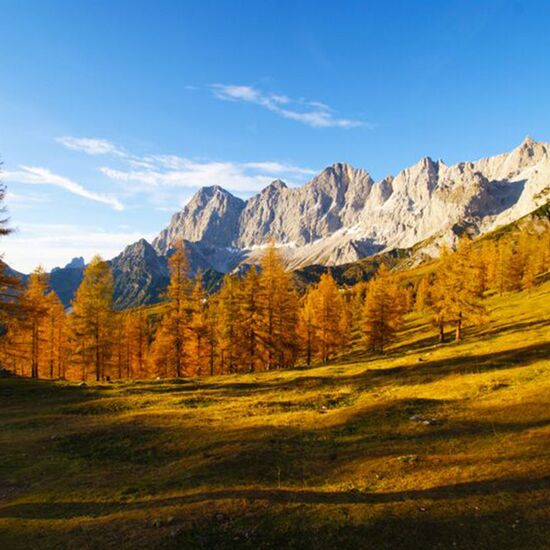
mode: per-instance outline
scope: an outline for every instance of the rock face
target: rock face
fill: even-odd
[[[123,252],[109,262],[112,270],[114,281],[114,305],[116,309],[122,309],[139,305],[151,304],[159,301],[169,282],[168,255],[159,255],[155,250],[144,238],[126,247]],[[205,256],[209,249],[199,250],[195,244],[188,241],[183,241],[190,264],[190,271],[193,276],[200,270],[203,276],[203,282],[206,288],[215,288],[219,281],[219,272],[210,268],[211,262]]]
[[[289,268],[296,268],[311,264],[336,265],[353,261],[377,252],[394,248],[406,248],[432,237],[439,241],[452,241],[465,225],[476,235],[500,225],[509,223],[528,213],[550,199],[550,145],[527,138],[512,152],[473,162],[464,162],[451,166],[427,157],[396,175],[374,182],[367,172],[344,164],[335,164],[327,168],[311,181],[298,188],[288,188],[284,182],[277,180],[245,202],[218,187],[202,188],[181,212],[174,215],[170,224],[152,243],[158,253],[166,254],[178,239],[186,239],[195,245],[197,251],[210,266],[220,271],[231,271],[244,259],[250,262],[258,261],[266,244],[272,239],[280,246]]]
[[[301,246],[331,235],[340,229],[353,223],[358,214],[362,211],[374,183],[367,172],[363,170],[357,170],[346,164],[334,164],[321,172],[318,176],[302,187],[289,189],[282,181],[276,180],[257,195],[248,200],[240,218],[239,233],[233,244],[237,247],[246,249],[263,244],[271,237],[278,242]]]
[[[125,248],[123,252],[114,258],[110,262],[114,280],[114,295],[115,307],[120,309],[138,304],[140,305],[153,303],[159,300],[161,294],[169,282],[169,275],[166,256],[158,256],[155,250],[144,238]]]
[[[245,206],[245,202],[218,186],[201,188],[181,212],[174,214],[169,225],[152,243],[154,248],[161,254],[166,254],[178,239],[183,239],[193,242],[200,242],[206,245],[221,247],[226,247],[231,245],[238,235],[238,228],[240,215]]]
[[[143,239],[131,245],[111,261],[115,282],[115,303],[118,308],[155,302],[168,282],[167,258],[176,242],[183,239],[193,273],[200,270],[212,286],[218,284],[220,273],[232,272],[241,262],[254,263],[259,261],[268,242],[273,239],[279,247],[289,269],[298,269],[315,264],[337,266],[353,262],[379,252],[408,248],[428,240],[423,252],[436,256],[440,244],[452,242],[465,228],[475,236],[512,222],[550,201],[550,145],[527,138],[511,152],[473,162],[462,162],[452,166],[426,157],[396,175],[374,182],[366,171],[338,163],[326,168],[316,177],[301,187],[290,188],[278,179],[245,202],[218,186],[202,188],[180,212],[174,214],[169,225],[150,245]],[[65,267],[52,273],[52,284],[67,305],[82,277],[83,262],[76,259]]]

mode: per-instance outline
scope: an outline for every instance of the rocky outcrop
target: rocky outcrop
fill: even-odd
[[[451,166],[427,157],[393,177],[389,176],[375,183],[366,171],[339,163],[326,168],[315,178],[299,188],[288,188],[284,182],[277,180],[245,202],[218,187],[201,189],[152,244],[159,253],[166,253],[178,238],[192,241],[216,270],[231,271],[244,257],[250,262],[256,261],[271,238],[280,246],[289,267],[300,267],[313,263],[336,265],[353,261],[381,250],[409,247],[436,235],[442,241],[455,239],[454,227],[467,224],[474,233],[482,233],[502,224],[509,223],[533,210],[545,201],[545,193],[550,193],[550,146],[527,138],[512,152],[473,162],[464,162]]]
[[[218,186],[213,186],[200,189],[182,211],[174,214],[169,225],[152,243],[153,247],[161,254],[166,254],[177,240],[187,240],[191,242],[200,242],[206,245],[221,247],[230,246],[238,237],[239,218],[245,206],[245,202]]]
[[[114,280],[114,297],[115,307],[120,309],[134,305],[141,305],[157,302],[168,283],[169,275],[166,256],[158,256],[155,250],[144,238],[126,247],[123,252],[110,261],[111,268]]]
[[[339,163],[326,168],[316,177],[301,187],[290,188],[278,179],[245,202],[218,186],[202,188],[180,212],[174,214],[169,226],[149,245],[144,239],[129,246],[111,262],[115,279],[115,298],[117,307],[155,302],[168,281],[167,258],[177,241],[183,240],[193,272],[203,271],[216,285],[220,274],[233,271],[242,263],[258,263],[270,239],[279,246],[289,269],[298,269],[310,265],[336,266],[350,263],[381,252],[412,247],[422,242],[431,243],[424,253],[436,255],[441,243],[451,243],[465,227],[473,235],[481,234],[519,219],[550,200],[550,145],[527,138],[511,152],[472,162],[463,162],[450,166],[426,157],[396,175],[374,182],[368,172]],[[82,264],[73,260],[67,267],[52,273],[52,284],[60,287],[65,304],[82,278]]]

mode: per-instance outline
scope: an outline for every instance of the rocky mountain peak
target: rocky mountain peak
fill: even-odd
[[[286,183],[280,179],[277,179],[273,181],[261,191],[261,194],[269,194],[278,193],[284,190],[288,189],[288,187]]]
[[[74,257],[70,262],[66,264],[63,268],[59,267],[54,267],[51,271],[51,273],[55,273],[65,269],[69,269],[82,270],[85,268],[85,261],[83,257]]]
[[[547,202],[550,195],[550,144],[538,142],[528,136],[512,151],[491,157],[449,165],[426,156],[396,175],[374,182],[368,172],[345,163],[331,164],[303,186],[289,188],[280,180],[276,180],[245,202],[217,185],[201,188],[151,244],[142,239],[128,247],[111,262],[116,282],[117,307],[156,300],[168,280],[167,257],[177,240],[184,241],[192,271],[229,273],[243,262],[254,263],[259,261],[268,241],[273,238],[280,249],[288,268],[294,269],[312,264],[335,265],[356,260],[379,251],[411,247],[429,241],[431,250],[436,251],[439,243],[453,240],[453,226],[468,225],[478,235],[521,218]],[[68,303],[82,275],[82,269],[63,269],[51,274],[57,290],[63,285],[55,281],[70,279],[63,303]]]
[[[238,254],[240,259],[255,253],[272,237],[292,258],[288,265],[301,265],[310,261],[325,262],[349,260],[352,249],[359,251],[410,246],[436,234],[444,234],[449,224],[474,219],[480,231],[499,221],[506,211],[508,221],[537,207],[540,202],[537,198],[550,178],[550,146],[527,137],[520,146],[508,153],[480,160],[449,165],[426,156],[397,174],[375,183],[366,170],[357,169],[346,163],[331,164],[303,186],[289,188],[280,180],[276,180],[245,202],[215,186],[201,190],[182,211],[174,216],[170,225],[153,243],[155,250],[165,253],[177,238],[184,238],[196,245],[209,263],[212,258],[224,256],[224,265],[232,265],[226,254]]]
[[[528,147],[532,147],[536,145],[537,143],[530,135],[526,135],[526,136],[522,142],[519,147],[522,148]]]
[[[169,225],[152,243],[153,249],[162,254],[166,254],[176,241],[183,239],[192,242],[201,242],[217,246],[230,246],[237,234],[239,217],[246,203],[241,199],[233,195],[218,185],[200,188],[185,207],[179,212],[173,215]]]
[[[216,196],[229,197],[236,198],[229,192],[218,185],[213,185],[211,186],[206,186],[201,188],[196,192],[191,200],[205,200],[207,201],[211,199]]]
[[[84,258],[81,256],[79,257],[74,257],[65,267],[65,268],[74,269],[81,269],[85,267],[85,262]]]
[[[137,257],[146,258],[156,258],[157,256],[156,252],[146,239],[142,238],[136,242],[126,247],[121,254],[123,256],[126,258],[133,258]]]

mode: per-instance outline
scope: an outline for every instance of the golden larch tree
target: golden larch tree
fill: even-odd
[[[311,366],[314,349],[315,328],[314,319],[314,312],[315,306],[314,302],[315,296],[310,287],[304,295],[302,300],[298,318],[297,333],[300,340],[302,350],[305,356],[306,366]]]
[[[169,259],[170,281],[166,292],[167,300],[166,309],[162,317],[155,341],[153,353],[159,374],[165,376],[172,374],[178,378],[186,374],[190,363],[186,348],[186,341],[190,336],[189,332],[191,313],[191,301],[192,283],[189,273],[188,259],[182,241],[176,244],[174,252]]]
[[[23,326],[26,330],[29,350],[29,360],[31,367],[31,378],[39,378],[40,374],[40,370],[39,366],[44,357],[45,327],[48,311],[48,302],[46,296],[49,289],[48,276],[42,267],[38,267],[30,276],[25,290],[22,295],[21,304],[22,311],[24,318]]]
[[[191,372],[196,375],[202,375],[206,372],[209,362],[209,354],[207,338],[208,334],[207,313],[207,296],[203,286],[203,281],[200,273],[194,280],[193,288],[190,298],[190,313],[188,348],[188,354]]]
[[[221,288],[216,297],[216,337],[219,348],[219,368],[220,374],[233,373],[237,371],[239,354],[238,341],[239,303],[238,281],[235,276],[227,275],[224,278]]]
[[[260,314],[260,326],[259,337],[263,362],[266,369],[283,368],[294,363],[297,355],[298,347],[295,335],[297,323],[298,307],[298,299],[291,274],[286,271],[282,258],[273,240],[268,245],[260,263],[260,273],[258,281],[258,301]]]
[[[458,342],[463,337],[463,327],[466,320],[473,325],[480,322],[486,317],[486,310],[482,302],[483,298],[483,287],[481,278],[479,274],[479,265],[475,258],[475,252],[467,239],[462,238],[454,254],[443,253],[436,275],[436,299],[433,306],[436,314],[441,316],[445,321],[452,322],[455,328],[455,338]]]
[[[85,269],[82,281],[72,303],[72,313],[69,319],[69,333],[74,359],[81,365],[82,379],[86,380],[91,369],[96,380],[104,380],[112,357],[114,345],[114,331],[115,319],[112,302],[113,298],[113,278],[109,265],[98,254],[91,261]]]
[[[334,279],[331,274],[327,272],[322,275],[318,284],[310,291],[310,298],[312,302],[312,320],[314,327],[314,334],[313,347],[318,358],[321,362],[325,363],[332,357],[341,350],[342,340],[340,333],[342,326],[342,317],[345,316],[343,298]]]
[[[373,279],[369,282],[363,314],[363,324],[366,343],[370,351],[383,353],[388,345],[394,338],[402,323],[404,312],[404,300],[400,295],[400,291],[395,278],[384,264],[381,263]]]
[[[241,351],[241,361],[246,371],[253,372],[262,368],[262,363],[260,351],[261,316],[260,299],[258,294],[259,276],[256,267],[252,266],[246,273],[240,282],[238,291],[239,295],[238,299],[239,307],[238,336],[238,346]]]
[[[44,330],[45,336],[44,353],[48,374],[50,379],[66,379],[65,367],[67,342],[66,327],[66,316],[64,307],[61,301],[55,292],[52,289],[45,297],[46,314],[44,320]]]

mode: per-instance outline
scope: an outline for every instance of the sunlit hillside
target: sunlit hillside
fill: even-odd
[[[357,351],[323,367],[206,378],[103,384],[58,383],[8,377],[0,379],[0,548],[332,548],[548,548],[550,529],[550,281],[532,290],[488,298],[489,319],[484,326],[467,329],[463,343],[435,344],[434,330],[426,317],[412,313],[386,357],[378,357]]]

